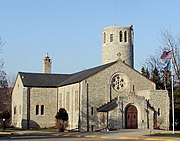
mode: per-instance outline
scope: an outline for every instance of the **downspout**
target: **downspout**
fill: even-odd
[[[149,129],[149,109],[148,111],[149,100],[148,99],[146,100],[147,104],[147,129]]]
[[[107,127],[106,127],[108,131],[109,126],[108,128],[109,120],[109,114],[107,110]]]
[[[31,128],[30,127],[30,91],[31,87],[27,87],[27,129]]]
[[[124,124],[124,114],[123,111],[124,113],[123,108],[124,108],[123,105],[123,101],[121,102],[122,112],[122,129],[124,129],[123,122]]]
[[[58,111],[58,94],[59,90],[57,86],[57,113]]]
[[[78,105],[79,107],[78,106],[79,114],[78,125],[78,129],[79,131],[81,127],[80,120],[81,122],[80,115],[80,109],[81,111],[80,104],[80,97],[81,91],[80,93],[81,89],[81,85],[79,81],[79,95],[78,100],[79,98],[78,102],[79,101]]]
[[[89,132],[89,86],[87,82],[87,132]]]
[[[110,103],[112,100],[112,88],[110,83]]]

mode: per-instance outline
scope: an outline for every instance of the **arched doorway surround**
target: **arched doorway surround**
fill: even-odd
[[[138,123],[137,125],[138,121],[138,113],[137,109],[134,105],[130,105],[126,108],[125,115],[125,128],[128,129],[137,129],[138,127]]]

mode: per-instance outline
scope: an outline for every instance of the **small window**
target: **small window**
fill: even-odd
[[[124,34],[124,42],[127,42],[127,31],[125,31]]]
[[[113,34],[110,34],[110,42],[113,42]]]
[[[94,111],[92,106],[91,109],[91,115],[93,115]]]
[[[122,31],[120,31],[119,34],[119,39],[121,43],[122,41]]]
[[[39,113],[39,105],[36,105],[36,115],[40,114]]]
[[[16,105],[14,108],[14,114],[18,113],[17,112],[16,109]]]
[[[104,43],[106,43],[106,33],[104,33]]]
[[[160,115],[160,108],[158,108],[158,112],[157,113],[159,117]]]
[[[41,115],[44,115],[44,105],[41,105]]]

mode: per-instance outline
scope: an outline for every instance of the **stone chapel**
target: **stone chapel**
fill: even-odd
[[[69,123],[68,130],[77,129],[80,131],[94,131],[108,128],[113,130],[116,129],[162,129],[169,130],[169,101],[168,92],[165,90],[156,90],[154,83],[134,69],[134,35],[133,26],[125,26],[127,27],[115,26],[105,28],[102,33],[102,65],[71,74],[55,74],[51,73],[51,65],[52,61],[48,55],[48,53],[43,61],[43,73],[21,72],[17,74],[15,85],[12,94],[12,124],[16,127],[27,129],[32,128],[45,128],[54,127],[56,122],[55,117],[56,114],[60,108],[65,108],[69,116]]]

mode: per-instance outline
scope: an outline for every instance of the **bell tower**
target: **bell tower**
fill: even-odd
[[[45,59],[43,59],[43,73],[51,73],[51,65],[52,63],[50,57],[49,57],[47,52]]]
[[[123,26],[125,27],[119,26],[113,26],[104,28],[104,29],[102,33],[102,63],[104,64],[118,60],[120,54],[120,56],[121,60],[128,65],[133,68],[134,68],[134,53],[133,49],[134,45],[134,36],[133,27],[132,25],[130,26]]]

